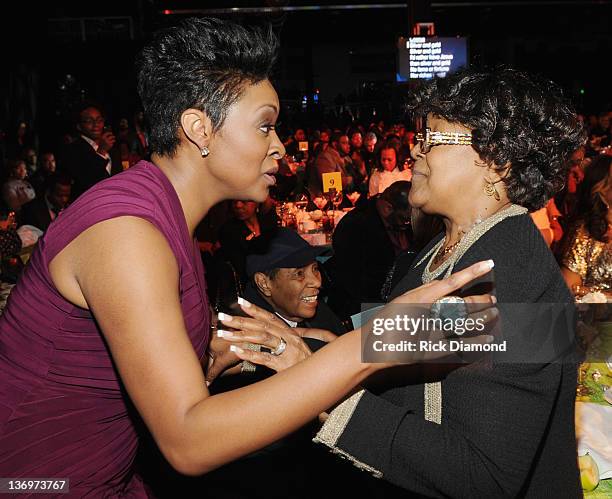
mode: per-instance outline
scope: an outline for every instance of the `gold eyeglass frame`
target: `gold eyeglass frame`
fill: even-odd
[[[428,126],[425,130],[425,135],[422,133],[416,133],[416,141],[421,144],[421,151],[424,153],[428,153],[434,145],[472,145],[472,137],[471,133],[447,132],[432,131]]]

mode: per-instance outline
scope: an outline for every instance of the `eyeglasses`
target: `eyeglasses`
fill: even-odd
[[[425,154],[429,152],[433,146],[440,145],[472,145],[472,137],[471,133],[445,132],[432,131],[428,128],[425,128],[425,133],[420,132],[416,134],[416,140],[420,145],[421,152]]]
[[[103,117],[100,117],[96,118],[85,118],[81,120],[81,123],[88,125],[98,124],[102,124],[106,121],[105,120]]]

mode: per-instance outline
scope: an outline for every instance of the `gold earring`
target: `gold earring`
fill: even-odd
[[[494,183],[487,179],[485,179],[485,184],[484,191],[487,196],[492,196],[494,197],[496,201],[500,201],[500,197],[499,193],[496,188]]]
[[[207,157],[210,153],[209,149],[205,146],[203,146],[200,150],[201,155],[203,158]]]

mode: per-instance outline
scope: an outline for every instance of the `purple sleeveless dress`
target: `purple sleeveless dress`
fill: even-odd
[[[143,161],[127,171],[98,184],[83,195],[54,221],[39,243],[22,277],[13,290],[0,321],[0,477],[70,478],[70,497],[146,497],[145,488],[132,467],[138,444],[137,425],[142,424],[128,398],[101,333],[90,312],[67,302],[55,289],[48,271],[48,263],[80,233],[98,222],[125,215],[141,217],[156,226],[168,241],[179,265],[180,279],[180,299],[187,331],[198,357],[202,359],[208,342],[209,316],[203,269],[197,242],[190,238],[181,205],[172,184],[154,164]]]

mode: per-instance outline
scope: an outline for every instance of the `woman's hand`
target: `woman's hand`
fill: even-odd
[[[219,314],[219,320],[229,329],[217,329],[217,335],[227,342],[231,343],[231,351],[240,359],[268,367],[278,372],[288,368],[302,361],[311,355],[310,349],[302,339],[302,335],[309,336],[309,330],[315,337],[320,334],[315,330],[302,329],[298,332],[291,328],[277,316],[252,304],[241,298],[239,301],[242,309],[252,317],[230,316],[226,314]],[[256,344],[268,349],[271,353],[246,349],[245,343]],[[282,343],[286,343],[284,351],[278,355],[272,354]]]
[[[424,327],[425,321],[416,322],[431,317],[431,305],[441,298],[452,294],[477,278],[488,273],[493,267],[493,261],[477,263],[442,280],[435,280],[402,294],[377,312],[361,329],[362,335],[368,335],[363,340],[363,358],[367,361],[381,362],[381,368],[400,363],[411,364],[434,360],[450,355],[452,349],[448,345],[453,339],[448,338],[450,331],[441,331]],[[474,324],[485,325],[482,329],[473,327],[470,335],[461,336],[462,344],[477,343],[489,343],[493,341],[491,333],[497,322],[498,312],[495,306],[496,298],[488,294],[464,297],[465,311],[456,318],[472,319]],[[381,348],[381,343],[394,343],[400,340],[413,344],[409,348],[399,351]],[[430,349],[422,349],[423,343],[436,346]],[[397,322],[397,317],[406,322]],[[441,306],[452,308],[452,304]],[[460,334],[469,330],[464,329]],[[407,329],[407,322],[411,330]]]
[[[209,385],[218,377],[224,374],[234,373],[232,369],[229,373],[228,370],[239,363],[241,359],[236,356],[234,352],[230,350],[230,344],[221,338],[216,333],[216,317],[213,317],[214,326],[211,330],[211,336],[207,351],[207,363],[204,367],[205,371],[206,384]],[[237,367],[236,373],[241,372]]]

